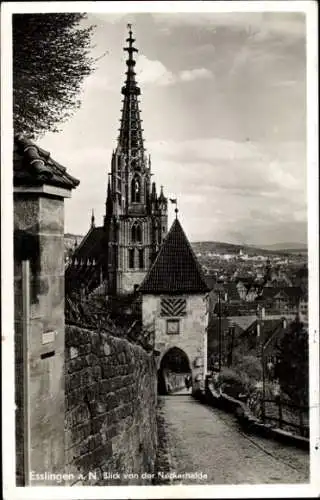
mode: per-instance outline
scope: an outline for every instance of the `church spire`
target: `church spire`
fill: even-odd
[[[108,215],[112,215],[113,211],[113,203],[111,187],[111,181],[110,177],[111,177],[109,174],[108,179],[107,195],[106,204],[106,212]]]
[[[125,84],[122,88],[121,92],[124,96],[121,120],[120,133],[118,140],[118,146],[123,154],[133,157],[139,157],[143,159],[144,155],[144,150],[139,105],[138,96],[142,93],[135,79],[136,74],[134,70],[136,63],[134,59],[134,53],[138,53],[138,49],[134,47],[135,40],[132,35],[131,24],[128,24],[129,34],[128,38],[126,40],[128,44],[124,49],[128,54],[128,58],[126,62],[127,67]]]
[[[94,228],[95,226],[95,218],[94,211],[92,208],[91,223],[91,228]]]

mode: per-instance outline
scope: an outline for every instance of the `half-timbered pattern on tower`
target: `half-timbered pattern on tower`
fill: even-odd
[[[131,27],[129,24],[129,35],[127,39],[127,45],[124,49],[128,55],[126,62],[127,68],[125,82],[121,90],[123,97],[119,133],[116,149],[112,152],[111,169],[108,178],[106,209],[103,226],[99,228],[92,221],[89,232],[74,253],[68,268],[69,275],[73,284],[79,284],[88,291],[103,285],[109,295],[113,295],[131,293],[140,285],[157,254],[163,240],[167,233],[167,199],[164,195],[162,185],[159,193],[157,193],[156,184],[152,182],[151,159],[147,154],[144,146],[142,122],[140,115],[139,98],[141,91],[136,79],[134,54],[138,52],[134,45],[135,40],[132,35]]]

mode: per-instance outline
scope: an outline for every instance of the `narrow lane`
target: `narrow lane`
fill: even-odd
[[[309,475],[309,456],[308,452],[273,441],[243,433],[234,417],[220,410],[203,405],[190,396],[184,394],[180,395],[159,397],[158,418],[160,441],[158,472],[159,482],[167,483],[200,484],[254,484],[307,483]]]

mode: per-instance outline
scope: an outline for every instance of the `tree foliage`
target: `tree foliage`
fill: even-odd
[[[286,393],[294,402],[300,405],[308,405],[309,364],[308,359],[308,330],[300,320],[296,319],[290,326],[280,342],[279,349],[278,361],[275,367],[275,377],[278,378],[282,391]]]
[[[80,23],[87,16],[77,13],[58,13],[46,14],[13,14],[13,107],[14,133],[24,133],[33,138],[39,136],[48,131],[54,132],[58,131],[57,125],[67,120],[80,105],[79,95],[84,78],[94,70],[94,59],[90,58],[91,37],[94,26],[82,27]]]

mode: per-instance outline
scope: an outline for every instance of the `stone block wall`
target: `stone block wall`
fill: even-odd
[[[14,196],[14,273],[15,327],[15,380],[16,422],[16,459],[17,485],[28,485],[29,478],[25,466],[26,461],[24,455],[28,453],[29,473],[41,473],[45,470],[54,473],[60,472],[64,465],[64,290],[64,201],[62,197],[51,197],[38,193],[25,192],[19,191]],[[27,380],[24,374],[22,296],[22,260],[30,260],[30,290],[28,346],[29,375]],[[24,450],[23,444],[26,436],[25,411],[29,412],[29,421],[30,449]],[[33,486],[38,481],[32,481]]]
[[[66,470],[70,478],[69,484],[84,485],[107,485],[150,484],[155,462],[157,443],[156,420],[156,370],[153,355],[146,352],[140,347],[105,333],[98,333],[72,326],[66,326],[66,363],[65,367],[66,379],[66,410],[65,419],[66,441]]]

